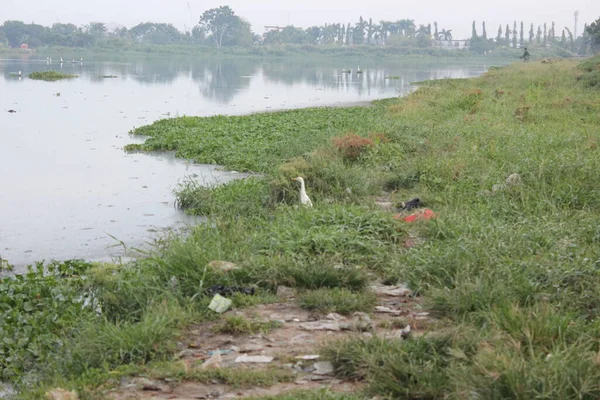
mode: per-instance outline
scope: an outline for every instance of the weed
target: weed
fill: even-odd
[[[41,72],[33,72],[28,75],[29,78],[34,80],[55,81],[75,78],[79,77],[77,75],[65,74],[61,72],[57,71],[45,71]]]

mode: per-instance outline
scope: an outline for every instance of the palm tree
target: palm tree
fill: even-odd
[[[453,37],[452,34],[452,30],[449,30],[443,29],[439,32],[437,40],[442,40],[451,41]]]

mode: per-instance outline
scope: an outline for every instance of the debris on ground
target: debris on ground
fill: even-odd
[[[400,214],[395,215],[394,218],[400,219],[401,217],[403,221],[404,221],[408,223],[412,223],[416,221],[423,220],[429,220],[434,219],[438,216],[430,209],[426,208],[407,216],[403,216]]]
[[[412,211],[410,210],[421,208],[423,207],[423,204],[418,197],[413,199],[407,202],[402,202],[399,204],[400,208],[407,211]]]
[[[207,289],[207,293],[213,295],[218,294],[222,296],[229,296],[233,294],[238,293],[248,295],[255,295],[255,287],[246,287],[230,286],[218,285],[214,285]]]
[[[238,270],[240,268],[235,263],[227,261],[217,260],[213,260],[208,263],[208,267],[218,270],[222,272],[229,272],[234,270]]]
[[[222,366],[222,360],[221,353],[218,349],[211,357],[202,364],[200,368],[203,370],[221,368]]]
[[[9,109],[8,112],[11,113],[16,113],[17,111],[13,109]]]
[[[208,307],[210,309],[216,312],[221,314],[228,310],[232,303],[232,301],[218,294],[215,294]]]
[[[266,333],[258,334],[249,332],[236,334],[214,330],[220,321],[206,321],[189,327],[178,345],[179,355],[174,361],[192,375],[194,370],[221,368],[225,376],[246,371],[258,371],[283,370],[288,374],[283,382],[239,388],[228,384],[219,378],[201,382],[183,377],[179,380],[161,379],[155,376],[150,380],[144,377],[123,379],[119,387],[107,391],[104,398],[115,400],[129,400],[133,399],[150,400],[165,399],[180,400],[196,398],[213,399],[233,399],[251,397],[275,396],[286,393],[292,393],[301,386],[302,390],[315,390],[326,389],[338,393],[350,393],[363,389],[365,382],[336,378],[333,365],[319,354],[318,349],[326,343],[356,335],[385,338],[389,340],[409,340],[422,334],[424,327],[430,317],[428,313],[419,306],[420,298],[411,296],[411,291],[404,285],[385,285],[380,282],[373,282],[369,288],[377,297],[377,304],[370,313],[357,312],[347,317],[334,312],[324,316],[301,308],[292,300],[280,298],[280,303],[261,304],[236,310],[235,314],[251,320],[286,321]]]

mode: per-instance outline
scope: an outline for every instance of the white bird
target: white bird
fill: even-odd
[[[355,73],[359,74],[362,74],[362,69],[361,71],[360,66],[357,67],[357,72]]]
[[[83,64],[83,58],[81,58],[80,61],[81,64]]]
[[[311,201],[306,192],[305,183],[303,178],[301,177],[292,178],[292,180],[298,181],[301,185],[300,190],[300,203],[308,207],[312,207],[313,205]]]
[[[60,63],[64,63],[62,56],[60,59]]]
[[[19,69],[18,74],[18,76],[21,77],[22,75],[22,73]]]

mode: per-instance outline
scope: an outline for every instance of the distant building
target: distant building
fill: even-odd
[[[20,48],[26,50],[30,49],[29,48],[28,44],[24,43],[20,45]]]
[[[433,40],[432,43],[433,47],[451,50],[460,50],[469,48],[470,40]]]

